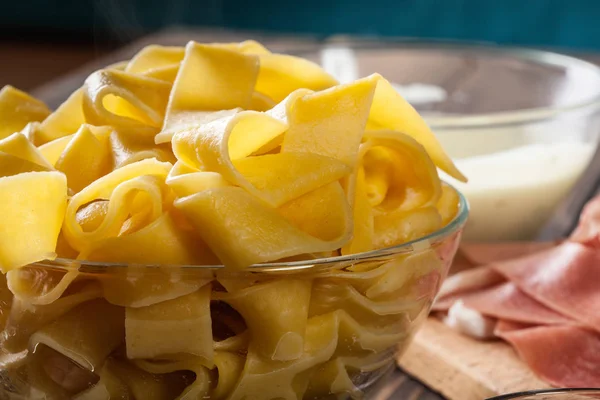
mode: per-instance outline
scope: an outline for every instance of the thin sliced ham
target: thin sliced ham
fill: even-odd
[[[513,282],[507,282],[488,289],[472,293],[467,295],[462,298],[464,305],[469,308],[478,311],[484,315],[500,319],[518,322],[538,324],[572,324],[573,320],[545,306],[541,303],[535,300],[523,292]]]
[[[461,244],[458,270],[453,267],[456,274],[446,280],[433,309],[445,313],[444,322],[464,333],[477,338],[498,337],[511,344],[518,354],[538,376],[553,385],[563,387],[600,387],[600,195],[586,205],[577,228],[567,241],[560,243]]]
[[[448,310],[448,297],[461,293],[465,293],[490,287],[506,280],[487,264],[513,259],[534,253],[538,251],[548,249],[556,245],[555,242],[530,243],[526,242],[507,242],[505,243],[463,243],[460,247],[452,266],[451,273],[442,286],[438,296],[437,310]]]
[[[481,266],[455,274],[447,278],[443,284],[438,294],[438,298],[434,306],[434,310],[442,311],[447,310],[454,301],[463,294],[469,293],[490,287],[505,281],[504,277],[489,266]]]
[[[548,307],[564,315],[574,319],[600,332],[600,252],[578,243],[566,242],[556,247],[520,259],[494,264],[494,269],[516,285],[520,289],[536,300]]]
[[[503,326],[498,323],[495,333],[511,344],[520,356],[537,375],[554,386],[565,387],[600,387],[600,334],[591,330],[568,325],[554,326],[539,326],[521,329],[509,324]]]
[[[600,196],[597,196],[586,204],[582,211],[578,225],[571,235],[570,240],[577,242],[596,248],[600,248]]]

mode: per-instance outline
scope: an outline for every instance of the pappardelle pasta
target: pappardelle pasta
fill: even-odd
[[[26,398],[71,399],[216,399],[247,400],[360,398],[371,382],[388,368],[426,314],[456,250],[459,230],[441,241],[382,255],[361,256],[365,252],[400,245],[440,230],[458,214],[459,194],[439,180],[437,167],[458,179],[465,179],[445,153],[424,121],[384,78],[376,74],[342,85],[314,63],[294,56],[274,54],[255,41],[239,43],[205,44],[190,42],[184,47],[147,46],[130,60],[95,72],[54,112],[29,95],[9,86],[0,91],[0,271],[0,372],[17,386],[3,389],[21,393]]]

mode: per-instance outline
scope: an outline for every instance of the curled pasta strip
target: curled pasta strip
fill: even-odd
[[[124,337],[124,312],[122,308],[111,305],[102,299],[82,303],[34,333],[31,337],[29,346],[33,349],[42,344],[56,351],[89,371],[99,370],[106,359],[122,342]]]
[[[265,388],[269,387],[269,395],[273,398],[279,398],[289,400],[294,400],[302,398],[308,386],[310,374],[313,367],[325,362],[333,356],[338,343],[338,329],[337,321],[332,318],[310,318],[306,324],[305,339],[302,354],[297,359],[285,362],[275,361],[262,357],[251,344],[241,376],[229,399],[234,400],[240,400],[246,398],[262,398]]]
[[[284,132],[288,126],[264,113],[246,111],[237,114],[230,118],[224,118],[199,127],[192,138],[182,133],[175,136],[173,140],[174,151],[179,160],[186,160],[194,167],[221,174],[226,180],[245,189],[250,193],[274,206],[278,206],[299,196],[326,184],[335,181],[348,174],[350,170],[344,163],[333,158],[307,152],[293,152],[247,157]],[[249,132],[253,132],[254,140],[248,141]]]
[[[7,273],[7,280],[8,286],[15,297],[21,300],[25,303],[37,305],[45,305],[53,303],[62,296],[69,286],[79,275],[77,268],[72,268],[61,270],[55,270],[29,267],[12,270]]]
[[[361,165],[365,172],[365,180],[367,188],[367,195],[375,213],[380,214],[411,211],[417,208],[435,205],[441,194],[441,183],[434,164],[426,155],[426,151],[418,142],[407,135],[391,131],[367,131],[364,137],[365,142],[361,146]]]
[[[142,75],[129,73],[117,70],[101,70],[94,73],[87,78],[84,86],[83,103],[83,111],[87,122],[96,125],[111,125],[116,131],[127,132],[134,132],[142,135],[146,134],[153,135],[159,130],[163,120],[171,85],[167,82]]]
[[[75,400],[100,400],[123,399],[129,398],[131,394],[126,384],[119,378],[118,373],[113,367],[113,361],[109,359],[98,373],[99,377],[99,381],[94,385],[92,387],[77,394],[72,398]]]
[[[254,348],[261,356],[267,359],[283,361],[293,360],[299,358],[303,351],[306,326],[311,289],[311,282],[307,280],[296,280],[286,279],[255,285],[243,290],[229,294],[219,294],[216,298],[229,304],[242,315],[248,326]]]
[[[132,363],[121,361],[114,359],[108,359],[100,373],[101,378],[99,383],[87,391],[79,394],[76,398],[78,400],[91,400],[104,399],[108,400],[115,399],[127,398],[154,400],[173,399],[175,393],[180,393],[187,387],[188,383],[186,378],[180,374],[174,373],[154,374],[144,370]],[[98,397],[101,396],[106,396],[106,392],[110,397]]]
[[[178,227],[171,212],[166,212],[153,220],[154,216],[144,213],[138,214],[125,222],[125,228],[119,236],[107,237],[89,245],[80,255],[81,259],[92,261],[123,263],[142,265],[174,266],[168,270],[172,277],[177,275],[176,265],[194,265],[200,262],[205,262],[213,265],[218,263],[217,259],[206,245],[194,234]],[[177,286],[187,287],[192,283],[182,280]]]
[[[159,161],[173,163],[177,161],[173,154],[170,146],[166,145],[155,145],[153,138],[141,135],[134,135],[113,131],[109,137],[109,141],[112,152],[113,165],[115,169],[146,159],[154,158]]]
[[[49,323],[83,303],[98,298],[102,296],[101,286],[94,282],[87,282],[82,285],[79,291],[63,296],[48,304],[33,304],[16,297],[8,314],[7,327],[6,332],[8,333],[4,339],[3,344],[4,348],[12,352],[17,352],[26,348],[30,335]]]
[[[445,152],[434,134],[419,114],[394,88],[390,83],[378,74],[374,74],[367,78],[376,81],[377,85],[370,112],[368,128],[371,130],[377,130],[386,129],[404,133],[410,136],[423,146],[433,161],[435,165],[454,178],[461,181],[466,181],[466,177],[458,170],[451,159]]]
[[[190,371],[194,373],[195,377],[193,383],[185,387],[184,391],[174,399],[177,400],[205,398],[211,389],[211,378],[207,367],[202,359],[194,358],[188,358],[183,360],[173,361],[152,361],[140,360],[134,361],[134,364],[143,370],[154,375],[162,375],[174,372],[185,371]]]
[[[232,392],[239,378],[244,367],[245,361],[243,357],[237,354],[228,352],[215,352],[215,364],[218,375],[217,385],[211,393],[211,397],[218,399],[223,399],[227,398],[227,395]]]
[[[169,173],[172,164],[157,161],[153,159],[147,159],[123,167],[97,180],[71,198],[66,211],[63,227],[63,232],[70,245],[75,249],[81,251],[92,243],[119,234],[124,223],[132,210],[138,207],[138,211],[148,211],[148,205],[150,214],[149,221],[156,220],[162,213],[163,189],[161,184]],[[83,206],[95,200],[110,200],[105,216],[97,228],[91,231],[85,231],[77,221],[75,217],[78,210]],[[141,191],[147,195],[142,197],[142,204],[137,196]]]
[[[305,396],[309,398],[317,398],[325,394],[332,394],[337,395],[346,394],[350,395],[352,399],[359,399],[363,397],[362,391],[355,385],[351,376],[352,373],[357,375],[361,373],[376,371],[385,367],[386,365],[391,366],[394,362],[393,352],[388,352],[388,354],[376,354],[363,357],[339,357],[326,362],[313,373]]]
[[[344,310],[352,317],[361,323],[369,326],[384,327],[400,323],[406,320],[406,315],[412,315],[419,312],[424,306],[422,301],[410,299],[410,300],[400,297],[398,299],[374,301],[363,295],[350,285],[344,285],[339,283],[315,282],[313,289],[309,314],[312,316],[324,314],[337,310]]]
[[[348,181],[347,188],[349,199],[353,205],[354,229],[353,240],[342,249],[342,254],[348,254],[396,245],[428,234],[441,227],[441,217],[435,206],[441,195],[441,184],[434,164],[426,155],[425,149],[415,140],[409,136],[399,132],[389,131],[367,131],[363,138],[364,142],[360,146],[359,161],[353,174]]]
[[[207,190],[211,188],[230,186],[230,183],[223,178],[221,174],[215,172],[198,171],[179,175],[171,173],[166,181],[169,186],[178,197],[186,197],[194,194],[197,192]]]

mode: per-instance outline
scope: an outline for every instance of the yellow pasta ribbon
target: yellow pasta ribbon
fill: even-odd
[[[240,269],[256,263],[276,260],[300,254],[335,250],[348,240],[348,236],[341,236],[338,240],[326,241],[312,236],[300,230],[279,215],[276,210],[269,208],[240,188],[232,187],[221,187],[204,191],[176,201],[175,206],[181,210],[195,227],[202,238],[225,265],[233,269]],[[348,230],[347,226],[337,227],[342,231]],[[344,222],[348,224],[350,220],[348,214]],[[261,236],[264,240],[255,240]]]
[[[162,131],[156,138],[156,143],[162,143],[169,140],[174,133],[186,126],[186,122],[190,120],[188,113],[227,110],[240,107],[245,109],[249,108],[259,69],[258,57],[250,54],[246,54],[220,47],[200,44],[191,41],[186,47],[185,54],[170,96],[167,114]],[[198,119],[199,124],[204,119],[201,114]]]
[[[53,166],[48,162],[40,151],[21,133],[14,133],[0,141],[0,152],[13,156],[29,163],[37,164],[43,170],[54,170]],[[0,175],[13,175],[6,173],[4,167]],[[26,170],[21,172],[27,172]]]
[[[173,163],[177,161],[173,154],[170,146],[166,145],[155,145],[152,137],[148,136],[130,134],[114,131],[110,135],[109,140],[112,153],[113,165],[115,169],[146,159],[155,158],[159,161]]]
[[[169,173],[172,164],[160,162],[154,159],[147,159],[120,168],[94,182],[71,198],[66,211],[63,227],[63,232],[67,240],[72,247],[80,251],[97,241],[118,235],[130,211],[148,211],[143,205],[149,206],[150,221],[156,220],[162,213],[163,189],[161,184]],[[75,215],[81,207],[94,200],[110,200],[107,212],[101,224],[94,230],[86,232],[76,220]],[[136,196],[142,192],[147,194],[141,203]]]
[[[371,129],[389,129],[409,135],[422,145],[438,167],[455,179],[466,182],[466,178],[456,167],[426,123],[418,113],[394,88],[390,83],[378,74],[374,74],[366,79],[371,79],[377,82],[377,88],[374,97],[369,118]]]
[[[334,353],[338,343],[338,321],[332,318],[313,318],[307,321],[305,336],[305,343],[301,356],[291,361],[273,361],[262,357],[251,347],[248,352],[245,366],[240,379],[234,390],[229,396],[229,400],[255,400],[264,399],[266,387],[269,392],[269,397],[288,400],[295,400],[303,397],[308,385],[311,369],[316,366],[328,360]]]
[[[105,300],[98,299],[81,304],[33,334],[30,339],[30,349],[42,344],[54,350],[92,372],[100,368],[110,353],[114,351],[121,343],[124,337],[124,309],[108,304]],[[99,314],[103,318],[97,318]]]
[[[25,172],[15,175],[0,178],[0,213],[3,217],[0,227],[0,270],[4,273],[13,269],[38,261],[54,258],[56,245],[67,203],[67,184],[65,176],[59,172],[50,171],[48,172]]]
[[[361,147],[361,164],[365,171],[365,179],[367,187],[367,194],[375,212],[381,214],[388,212],[407,211],[422,207],[434,205],[438,200],[441,194],[441,184],[435,167],[427,155],[426,151],[418,142],[407,135],[392,131],[367,131],[364,136],[365,142]]]
[[[49,115],[50,111],[44,103],[11,86],[5,86],[0,92],[0,140],[8,136],[23,129],[29,123],[33,121],[41,121]]]
[[[79,130],[68,143],[62,153],[56,161],[54,165],[57,170],[62,172],[66,175],[69,188],[76,193],[80,191],[91,183],[105,175],[112,169],[112,159],[108,139],[111,129],[105,129],[95,135],[88,126],[82,125]]]
[[[167,180],[167,183],[176,194],[179,197],[185,197],[193,194],[199,191],[203,191],[211,188],[228,186],[230,185],[220,174],[213,172],[199,172],[201,171],[177,176]]]
[[[366,131],[360,146],[358,163],[347,185],[349,199],[353,205],[354,219],[354,229],[353,240],[342,248],[342,254],[348,254],[396,245],[431,233],[440,227],[441,217],[434,207],[441,195],[441,184],[435,166],[428,156],[423,146],[410,136],[394,131]]]
[[[215,364],[218,375],[217,385],[210,395],[216,399],[225,399],[233,390],[243,370],[245,361],[243,357],[235,353],[220,351],[215,353]]]
[[[83,112],[87,122],[98,126],[103,125],[110,125],[116,130],[122,132],[134,132],[139,135],[154,135],[159,130],[163,120],[171,85],[167,82],[154,78],[112,69],[98,71],[88,77],[83,88]]]
[[[436,204],[436,208],[437,208],[442,218],[442,225],[444,226],[450,223],[455,217],[458,213],[459,205],[460,201],[459,196],[455,189],[445,183],[442,183],[441,190],[441,195],[439,199]]]
[[[106,390],[113,396],[119,396],[108,398],[111,400],[114,398],[127,398],[150,400],[169,400],[174,398],[176,393],[180,393],[186,388],[187,384],[186,380],[176,374],[169,373],[165,374],[154,374],[147,372],[133,364],[126,362],[109,359],[102,373]],[[98,399],[88,394],[90,400]]]
[[[71,94],[68,99],[59,106],[59,108],[46,118],[37,128],[33,130],[29,139],[37,146],[42,145],[62,137],[76,133],[82,124],[86,122],[83,112],[83,102],[84,90],[81,88]]]
[[[267,96],[271,99],[276,102],[282,101],[287,95],[298,89],[308,89],[316,91],[326,89],[338,84],[338,82],[318,65],[305,59],[288,55],[276,54],[262,54],[260,57],[260,71],[256,85],[256,91]]]
[[[73,138],[75,134],[72,134],[55,139],[40,146],[37,148],[40,152],[49,163],[54,166],[60,157],[67,146]]]
[[[169,46],[150,45],[145,47],[132,58],[127,64],[124,72],[143,74],[166,81],[173,82],[179,69],[179,65],[184,56],[184,51],[183,47]]]
[[[287,121],[290,127],[284,138],[282,146],[282,152],[308,152],[334,158],[343,162],[352,167],[356,164],[358,156],[358,149],[364,132],[376,85],[372,80],[360,80],[353,83],[337,86],[327,90],[305,95],[296,99],[288,110]]]
[[[187,386],[175,400],[198,399],[207,397],[210,390],[212,381],[209,372],[202,359],[198,358],[188,358],[176,361],[159,361],[153,362],[142,360],[138,360],[134,362],[136,366],[147,372],[151,373],[155,375],[159,375],[183,371],[189,371],[194,373],[195,377],[193,383]]]
[[[257,263],[286,262],[356,254],[424,238],[452,221],[458,211],[459,195],[438,178],[437,168],[464,180],[424,120],[378,73],[341,86],[317,64],[297,57],[272,53],[254,40],[237,43],[189,43],[184,47],[147,46],[130,60],[96,71],[52,114],[43,103],[9,86],[0,91],[0,240],[0,301],[0,324],[5,352],[0,361],[27,375],[31,395],[82,400],[136,399],[157,400],[209,398],[243,400],[362,397],[358,382],[365,373],[377,374],[393,363],[397,346],[410,339],[414,322],[424,317],[446,269],[443,244],[421,241],[415,251],[363,260],[347,259],[330,268],[314,268],[283,276],[277,268],[258,274],[243,270]],[[78,381],[63,380],[56,372],[62,364],[77,368]],[[61,260],[55,269],[35,263],[59,256],[75,260]],[[188,268],[223,264],[225,268]]]
[[[223,178],[233,184],[241,186],[249,192],[272,205],[277,206],[323,185],[339,179],[351,171],[343,162],[332,158],[306,152],[286,153],[247,157],[284,132],[286,128],[285,124],[265,114],[252,111],[246,111],[237,114],[230,118],[224,118],[202,126],[189,135],[184,131],[173,138],[174,151],[179,160],[190,166],[221,174]],[[255,139],[250,141],[246,139],[250,132],[254,132]]]
[[[163,359],[181,354],[192,354],[202,358],[207,365],[212,366],[214,354],[212,335],[210,309],[210,303],[211,285],[205,285],[204,287],[193,293],[167,301],[140,308],[127,307],[125,320],[127,356],[132,359],[159,358]],[[172,339],[177,336],[177,340]]]
[[[37,266],[25,267],[12,270],[7,273],[7,282],[10,289],[14,296],[26,303],[37,305],[47,305],[53,303],[62,296],[69,286],[79,275],[77,268],[66,268],[59,270],[53,270]]]
[[[311,288],[311,282],[307,280],[278,280],[268,283],[255,285],[241,291],[219,296],[220,300],[227,302],[241,314],[249,327],[251,338],[256,347],[254,349],[263,357],[270,360],[287,361],[299,358],[302,354],[304,346],[304,338]]]
[[[102,293],[100,285],[94,282],[86,282],[80,287],[78,292],[59,298],[49,304],[41,305],[35,305],[21,299],[15,298],[8,316],[6,335],[3,342],[3,347],[12,352],[17,352],[26,349],[30,335],[34,333],[44,326],[70,311],[74,308],[85,302],[101,297]],[[11,293],[7,288],[6,292]]]
[[[75,400],[102,400],[125,399],[130,398],[131,394],[129,389],[123,380],[118,377],[118,372],[114,370],[112,360],[108,360],[99,372],[100,380],[90,388],[79,393],[72,398]]]

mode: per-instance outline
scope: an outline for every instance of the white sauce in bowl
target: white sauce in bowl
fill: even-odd
[[[456,181],[441,172],[441,178],[454,185],[466,195],[471,207],[470,217],[464,232],[463,239],[473,241],[519,240],[531,239],[549,217],[562,198],[566,195],[587,166],[595,150],[594,144],[578,142],[530,144],[494,153],[456,159],[457,166],[469,179],[469,183],[465,184]]]

